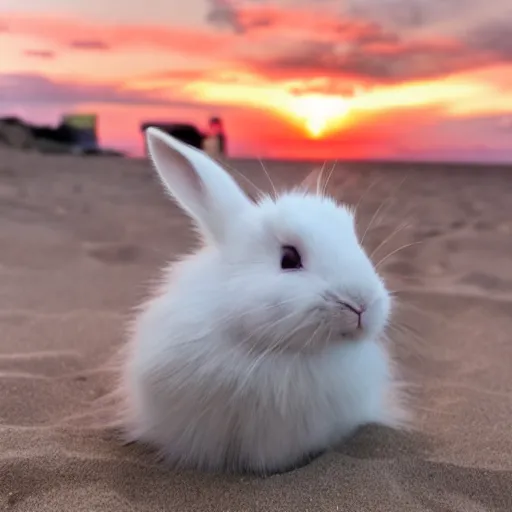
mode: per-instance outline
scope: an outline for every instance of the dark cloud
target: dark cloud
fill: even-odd
[[[407,27],[422,25],[425,21],[425,6],[423,0],[410,0],[406,1],[394,0],[382,0],[378,3],[371,0],[349,0],[344,5],[344,14],[352,18],[363,19],[368,19],[388,25]],[[432,3],[436,0],[430,0]]]
[[[244,11],[240,7],[236,7],[230,0],[209,0],[210,8],[207,14],[207,21],[214,25],[227,28],[238,34],[243,34],[253,29],[267,27],[271,26],[273,22],[272,16],[268,13],[264,12],[254,13],[249,20],[243,16]]]
[[[48,60],[53,59],[56,57],[56,53],[54,51],[50,50],[45,50],[29,49],[24,51],[24,55],[30,57]]]
[[[238,11],[232,5],[228,0],[210,0],[210,8],[207,14],[207,21],[217,26],[229,28],[236,32],[240,33],[244,31],[239,19]]]
[[[103,41],[99,40],[93,40],[81,39],[79,40],[74,40],[69,43],[69,46],[72,48],[81,50],[102,51],[106,51],[111,47]]]
[[[432,26],[448,20],[463,20],[464,16],[460,13],[467,14],[469,11],[482,5],[482,0],[346,0],[343,4],[342,13],[352,18],[370,20],[388,28],[399,29],[409,29],[427,26]],[[504,0],[491,0],[498,3]]]
[[[245,34],[249,52],[237,56],[256,71],[274,78],[284,77],[317,76],[328,74],[375,82],[398,82],[417,79],[430,79],[496,62],[512,55],[511,22],[502,21],[500,25],[480,26],[464,38],[436,36],[436,32],[428,36],[405,35],[402,28],[436,24],[461,12],[461,0],[349,0],[338,14],[329,15],[311,0],[310,7],[317,6],[316,10],[286,8],[277,2],[260,2],[237,4],[228,0],[210,0],[209,20],[216,25],[227,26],[239,34]],[[254,45],[250,45],[253,29],[267,27],[266,33],[260,33]],[[470,8],[477,6],[476,0],[462,0]]]
[[[387,28],[409,28],[432,24],[461,12],[461,3],[475,5],[479,0],[433,0],[344,0],[338,10],[338,16],[341,21],[347,19],[353,22],[363,21],[376,23]],[[269,2],[258,0],[241,4],[231,0],[209,0],[210,8],[207,15],[207,20],[216,25],[230,28],[236,32],[243,33],[255,28],[273,25],[276,21],[275,12],[288,13],[291,17],[297,10],[293,4],[286,6],[284,2],[276,0]],[[319,0],[311,0],[303,6],[307,6],[311,11],[310,19],[314,22],[314,18],[320,14],[334,16],[322,4],[332,3]]]
[[[289,74],[307,74],[311,70],[318,74],[331,74],[379,82],[397,82],[414,79],[426,79],[472,68],[489,62],[489,55],[476,53],[456,44],[429,42],[420,42],[410,43],[397,41],[385,43],[366,41],[362,44],[354,43],[349,45],[333,42],[304,41],[285,51],[277,52],[272,56],[259,60],[256,67],[276,75],[280,70]]]
[[[494,20],[478,26],[468,32],[464,37],[466,44],[477,51],[486,51],[504,60],[508,61],[512,61],[512,8],[509,18]]]

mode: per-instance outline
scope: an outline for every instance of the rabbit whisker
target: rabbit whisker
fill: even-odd
[[[267,194],[266,192],[265,192],[259,187],[250,179],[241,172],[236,169],[236,168],[232,167],[228,168],[233,172],[238,173],[236,174],[242,178],[257,191],[260,199],[268,195]]]
[[[260,158],[258,159],[263,171],[267,177],[269,181],[273,191],[273,196],[275,201],[277,199],[278,195],[276,188],[262,160]]]
[[[361,195],[358,201],[353,209],[353,213],[354,217],[357,217],[357,213],[359,208],[367,194],[376,184],[380,182],[384,179],[383,176],[379,176],[381,177],[376,178],[372,181]]]
[[[421,244],[423,242],[419,241],[416,241],[418,242],[414,242],[406,244],[402,246],[391,252],[379,261],[375,266],[376,270],[380,266],[392,256],[405,249],[412,246]]]
[[[325,197],[328,187],[329,183],[334,171],[338,161],[336,160],[333,164],[325,182],[322,191],[322,195],[324,195]]]
[[[372,252],[369,257],[371,259],[378,251],[378,250],[391,240],[393,236],[394,236],[404,229],[408,228],[412,224],[408,223],[405,223],[400,226],[391,232],[391,234],[386,237]]]
[[[391,194],[382,202],[373,215],[362,237],[361,241],[361,245],[362,245],[367,234],[371,228],[374,222],[382,208],[389,204],[391,200],[395,197],[401,187],[408,177],[406,175],[399,184]]]

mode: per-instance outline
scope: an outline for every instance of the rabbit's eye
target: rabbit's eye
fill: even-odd
[[[282,246],[281,265],[282,270],[296,270],[302,268],[302,264],[301,257],[299,253],[295,247],[291,246]]]

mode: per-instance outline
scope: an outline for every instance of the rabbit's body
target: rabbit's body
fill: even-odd
[[[356,239],[351,213],[328,198],[293,192],[273,200],[266,198],[257,205],[251,204],[227,174],[201,154],[153,130],[149,132],[149,146],[163,180],[195,220],[206,242],[203,249],[171,267],[158,294],[143,307],[135,323],[120,387],[125,397],[124,426],[127,438],[153,444],[172,464],[203,469],[246,470],[267,473],[289,469],[306,457],[330,447],[361,425],[372,422],[395,426],[403,419],[393,394],[394,382],[390,359],[380,337],[389,315],[391,298]],[[169,166],[176,175],[161,170]]]
[[[328,448],[362,424],[369,422],[393,422],[386,396],[391,377],[387,356],[383,347],[374,341],[362,341],[349,346],[343,343],[331,345],[319,352],[293,354],[276,352],[265,356],[263,350],[253,350],[240,340],[251,335],[242,327],[236,328],[236,317],[219,323],[218,304],[210,301],[211,309],[200,319],[194,314],[196,297],[193,284],[198,279],[210,280],[211,291],[222,285],[220,277],[201,276],[202,262],[198,265],[193,260],[181,265],[179,276],[173,283],[174,295],[162,295],[150,302],[139,318],[124,386],[129,392],[128,422],[130,435],[158,447],[169,461],[189,466],[211,469],[270,471],[291,467],[305,456]],[[184,311],[191,311],[190,317],[180,315]]]

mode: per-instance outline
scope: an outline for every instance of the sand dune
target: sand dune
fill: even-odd
[[[383,263],[384,272],[400,303],[392,335],[399,360],[413,392],[417,430],[406,434],[373,427],[365,428],[344,445],[299,470],[267,479],[177,472],[164,468],[139,446],[121,446],[113,432],[100,427],[108,408],[97,409],[111,385],[110,358],[122,344],[125,322],[161,266],[171,256],[194,243],[183,215],[165,198],[146,163],[113,159],[56,157],[0,152],[0,510],[26,511],[246,511],[506,511],[512,510],[512,257],[512,169],[470,167],[338,165],[329,183],[332,192],[355,205],[364,194],[358,208],[362,233],[380,206],[366,241],[370,252],[405,222],[409,223],[373,255],[376,261],[403,245],[421,241],[396,253]],[[307,173],[311,165],[267,164],[277,184],[286,184]],[[236,167],[261,188],[270,189],[257,162],[238,162]]]

